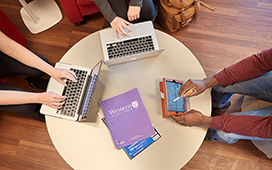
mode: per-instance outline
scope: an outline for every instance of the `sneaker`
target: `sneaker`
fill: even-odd
[[[212,137],[215,135],[216,131],[216,130],[212,128],[208,128],[206,135],[204,139],[204,141],[218,141]]]
[[[45,115],[42,114],[38,112],[35,112],[33,113],[27,117],[30,118],[43,122],[45,122]]]
[[[31,86],[36,89],[39,89],[46,90],[49,80],[41,79],[43,78],[37,79],[29,77],[26,77],[25,79],[29,84]]]

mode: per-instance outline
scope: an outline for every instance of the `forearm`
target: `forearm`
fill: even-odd
[[[225,87],[232,84],[253,78],[266,73],[272,70],[272,47],[271,49],[262,51],[262,52],[255,55],[255,54],[240,61],[224,69],[216,74],[215,76],[221,86]]]
[[[6,91],[0,90],[0,105],[15,105],[20,104],[37,103],[41,103],[40,99],[42,94],[43,93],[33,93],[29,92],[11,91]]]
[[[243,115],[226,115],[224,116],[217,116],[212,118],[211,124],[214,129],[222,130],[225,132],[230,133],[234,133],[247,136],[254,136],[262,138],[272,138],[272,116],[268,117],[253,116]]]
[[[1,32],[0,33],[0,50],[4,53],[13,58],[21,62],[26,65],[31,67],[36,68],[50,75],[52,75],[54,68],[50,65],[38,57],[33,53],[26,48],[22,46],[14,41],[10,39]]]

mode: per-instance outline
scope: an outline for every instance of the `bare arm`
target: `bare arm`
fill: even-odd
[[[76,77],[75,73],[68,70],[61,69],[57,69],[45,62],[30,51],[16,42],[12,40],[5,35],[0,31],[0,51],[17,60],[27,65],[38,69],[48,74],[61,83],[65,85],[67,84],[63,80],[64,78],[69,79],[76,82]],[[24,104],[29,103],[41,103],[49,106],[55,108],[60,108],[64,104],[65,96],[60,96],[53,92],[35,93],[26,92],[12,91],[4,90],[0,90],[0,104],[3,105]]]
[[[39,93],[23,92],[17,91],[13,91],[1,90],[0,93],[0,101],[1,105],[11,105],[20,104],[35,103],[39,103]]]
[[[33,53],[26,48],[9,38],[4,34],[0,31],[0,51],[1,51],[11,57],[29,66],[40,70],[46,73],[51,76],[56,80],[66,86],[66,84],[63,80],[64,78],[69,79],[72,81],[76,82],[76,77],[75,73],[69,70],[61,69],[57,69],[53,67],[38,57]]]
[[[64,100],[68,97],[63,96],[59,96],[59,95],[53,92],[33,93],[30,92],[14,91],[0,90],[0,104],[3,105],[15,105],[20,104],[37,103],[44,104],[49,106],[53,108],[61,108],[65,102]]]
[[[38,57],[33,53],[24,47],[14,41],[1,32],[0,33],[0,50],[4,53],[21,62],[31,67],[37,68],[38,69],[46,73],[51,76],[53,74],[54,70],[54,68],[50,65],[48,64]]]

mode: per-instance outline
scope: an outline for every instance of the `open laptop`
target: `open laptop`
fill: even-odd
[[[92,69],[76,66],[69,64],[59,62],[54,66],[57,68],[69,69],[75,72],[77,76],[77,82],[73,82],[70,80],[66,80],[67,87],[56,81],[55,79],[51,78],[47,87],[47,91],[52,91],[60,95],[67,97],[65,103],[61,109],[55,109],[46,105],[42,105],[40,112],[43,114],[52,116],[65,119],[76,121],[81,121],[86,119],[88,115],[88,112],[91,107],[92,102],[91,101],[94,89],[95,89],[96,81],[100,72],[103,61],[101,59]]]
[[[129,36],[124,36],[120,35],[116,39],[113,29],[109,28],[100,31],[100,36],[101,42],[104,58],[104,63],[109,66],[112,65],[119,64],[135,60],[143,59],[145,58],[158,56],[162,53],[164,49],[159,49],[158,44],[153,25],[152,21],[148,21],[139,23],[135,24],[132,24],[128,26],[131,30],[131,32],[127,32]]]

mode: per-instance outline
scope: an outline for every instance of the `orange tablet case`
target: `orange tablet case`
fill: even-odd
[[[161,102],[162,108],[163,118],[169,117],[175,115],[181,115],[185,114],[183,112],[179,112],[169,111],[168,108],[167,92],[166,85],[166,81],[174,82],[183,84],[183,81],[174,79],[167,78],[163,78],[163,79],[164,80],[159,83],[160,87]],[[183,98],[179,100],[184,100],[185,111],[187,111],[187,105],[186,100],[187,99]]]

